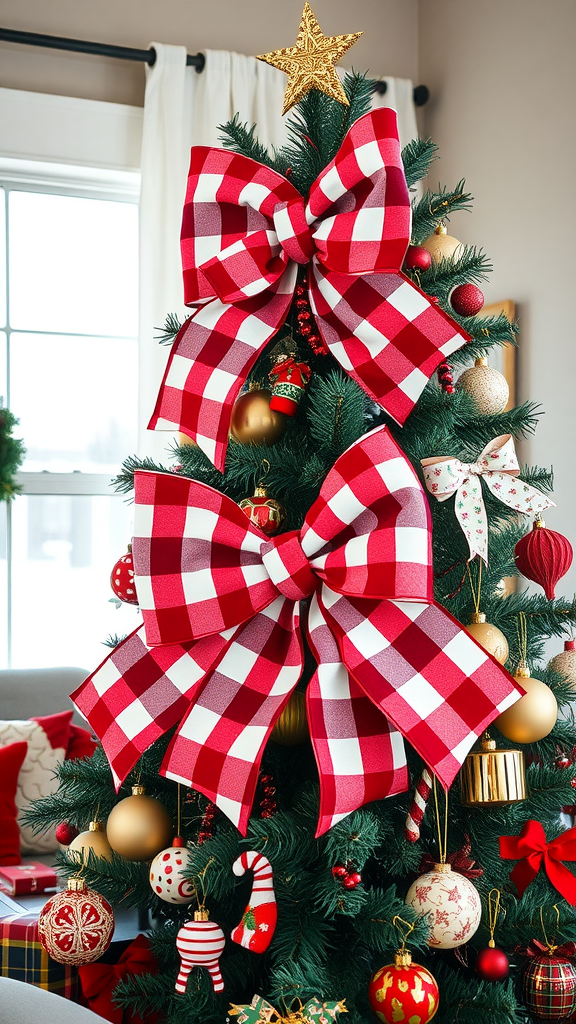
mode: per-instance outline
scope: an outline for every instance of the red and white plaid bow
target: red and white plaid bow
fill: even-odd
[[[421,460],[426,488],[442,503],[455,494],[455,514],[469,544],[469,561],[478,554],[486,563],[488,559],[488,520],[482,493],[482,479],[494,496],[511,508],[525,514],[538,513],[551,506],[555,506],[554,502],[536,489],[516,477],[520,470],[512,434],[498,436],[481,451],[476,464],[465,464],[456,458],[446,457],[434,457]]]
[[[307,691],[308,718],[322,787],[318,835],[362,804],[402,791],[408,786],[402,733],[446,786],[450,785],[477,736],[524,692],[443,608],[433,602],[429,512],[424,492],[412,467],[386,428],[380,426],[347,449],[330,472],[301,529],[270,539],[253,526],[232,499],[203,484],[169,473],[137,472],[134,553],[137,591],[145,624],[114,650],[72,698],[100,738],[119,785],[148,746],[180,721],[161,772],[206,794],[245,833],[265,743],[303,671],[299,615],[299,600],[312,597],[306,629],[318,666]]]
[[[310,302],[322,337],[339,363],[399,424],[403,424],[437,365],[470,338],[399,271],[410,237],[411,208],[401,158],[395,111],[383,107],[360,118],[349,130],[336,156],[313,183],[307,202],[286,178],[251,159],[217,148],[193,147],[182,228],[182,255],[186,305],[200,307],[182,328],[174,344],[149,428],[183,431],[195,440],[218,469],[223,469],[233,402],[261,350],[284,323],[293,297],[299,265],[308,265],[307,284]]]

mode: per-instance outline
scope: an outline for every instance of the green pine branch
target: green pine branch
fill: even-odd
[[[161,345],[169,345],[173,343],[176,337],[182,328],[183,324],[175,313],[169,313],[166,317],[164,324],[161,328],[156,328],[159,333],[154,337]]]
[[[24,459],[26,451],[23,440],[13,437],[13,431],[19,422],[9,409],[0,407],[0,501],[10,501],[21,492],[21,487],[16,484],[16,474]]]
[[[472,195],[464,191],[465,181],[463,178],[452,191],[442,186],[437,192],[428,191],[413,207],[412,244],[419,245],[431,235],[438,224],[455,212],[471,209]]]
[[[428,175],[432,162],[437,156],[438,147],[429,139],[424,140],[417,138],[408,143],[402,150],[402,160],[407,184],[409,189]]]

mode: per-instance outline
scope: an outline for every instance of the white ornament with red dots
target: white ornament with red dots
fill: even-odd
[[[436,864],[435,869],[420,876],[411,886],[406,896],[405,903],[414,909],[417,914],[428,918],[430,929],[428,944],[433,948],[450,949],[458,947],[466,942],[474,935],[480,924],[482,909],[481,899],[478,891],[470,880],[460,873],[452,870],[448,864]]]
[[[172,846],[163,850],[153,859],[150,869],[150,884],[154,892],[158,897],[166,902],[174,904],[186,904],[192,901],[195,895],[193,884],[191,880],[182,876],[183,870],[190,868],[191,858],[183,839],[178,836],[174,838]]]

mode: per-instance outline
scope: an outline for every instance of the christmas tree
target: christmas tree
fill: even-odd
[[[288,145],[271,155],[237,117],[223,128],[224,151],[200,149],[193,156],[181,237],[186,297],[199,310],[183,325],[170,316],[163,337],[174,345],[152,423],[181,430],[172,467],[129,457],[116,484],[124,494],[136,490],[134,569],[144,626],[122,642],[73,697],[103,742],[91,759],[61,764],[59,792],[35,804],[27,817],[38,829],[63,822],[85,831],[90,821],[107,822],[107,839],[96,825],[59,860],[64,875],[77,874],[112,904],[150,909],[156,970],[127,976],[114,991],[119,1006],[175,1024],[279,1019],[328,1020],[347,1010],[351,1024],[374,1020],[479,1024],[567,1018],[576,1005],[576,972],[562,944],[576,939],[576,881],[564,862],[576,857],[575,841],[562,835],[561,808],[573,802],[573,725],[562,713],[573,696],[572,655],[543,668],[544,644],[576,623],[574,605],[554,595],[550,576],[567,570],[568,542],[530,519],[550,504],[551,473],[517,466],[513,441],[534,431],[540,410],[532,401],[505,411],[504,379],[481,360],[497,346],[515,342],[515,328],[505,316],[482,317],[479,284],[491,269],[486,255],[447,236],[442,224],[472,203],[463,181],[408,201],[408,191],[428,175],[436,151],[432,141],[413,141],[399,154],[393,111],[369,112],[372,82],[349,73],[341,86],[333,65],[354,36],[325,39],[307,6],[296,46],[264,57],[290,69]],[[546,596],[509,585],[524,573],[546,583]],[[455,386],[451,370],[470,367]]]

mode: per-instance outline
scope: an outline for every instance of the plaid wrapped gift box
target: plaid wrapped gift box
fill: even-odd
[[[1,976],[19,980],[62,995],[67,998],[75,999],[77,991],[77,968],[66,965],[61,965],[51,958],[41,945],[38,933],[38,915],[27,913],[7,916],[0,919],[0,938]]]

